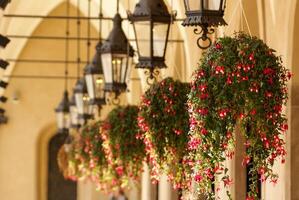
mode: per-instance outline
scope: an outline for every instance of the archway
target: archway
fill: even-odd
[[[59,150],[64,143],[68,135],[64,133],[61,134],[59,133],[53,136],[49,142],[48,149],[48,185],[47,200],[76,200],[77,198],[77,183],[69,180],[66,180],[63,176],[59,169],[57,161],[57,157]]]

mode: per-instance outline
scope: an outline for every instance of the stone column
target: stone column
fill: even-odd
[[[144,165],[144,171],[142,175],[142,181],[141,186],[142,184],[141,193],[141,200],[156,200],[156,186],[151,183],[150,174],[148,166],[145,163]]]
[[[232,162],[232,166],[231,171],[234,184],[231,191],[232,191],[232,199],[240,200],[242,199],[246,199],[246,176],[247,178],[246,172],[246,168],[242,166],[242,162],[245,152],[245,145],[244,147],[245,139],[240,131],[240,127],[241,126],[237,125],[235,133],[236,143],[235,151],[235,155]]]

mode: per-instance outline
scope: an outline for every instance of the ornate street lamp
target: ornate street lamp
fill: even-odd
[[[140,0],[135,7],[134,13],[129,14],[129,19],[132,23],[134,28],[135,35],[138,51],[139,58],[139,62],[135,67],[138,68],[148,69],[149,78],[153,79],[159,71],[155,69],[165,68],[167,67],[165,64],[165,56],[168,39],[169,34],[170,26],[172,19],[171,15],[168,11],[167,7],[163,0]]]
[[[60,103],[56,109],[55,110],[57,118],[57,122],[58,130],[59,133],[68,133],[68,131],[70,127],[70,115],[69,102],[68,93],[66,90],[63,95],[63,97]]]
[[[202,49],[206,49],[211,46],[212,42],[208,35],[214,33],[214,29],[209,27],[215,27],[223,25],[227,25],[227,24],[223,18],[225,8],[226,0],[184,0],[186,15],[187,17],[182,24],[184,26],[200,26],[202,30],[200,32],[198,29],[194,29],[194,33],[198,35],[201,35],[197,42],[198,47]],[[202,46],[201,41],[205,42],[206,41],[208,42],[207,45]]]
[[[97,47],[97,51],[95,56],[94,57],[92,62],[86,66],[84,70],[85,74],[85,78],[87,86],[88,94],[90,98],[90,104],[93,105],[97,106],[101,109],[101,106],[106,104],[105,85],[103,70],[102,65],[100,50],[100,44],[98,44]]]
[[[105,91],[116,93],[114,94],[117,98],[121,93],[126,91],[127,87],[127,82],[130,77],[130,68],[132,64],[132,60],[134,53],[134,51],[127,38],[122,28],[122,18],[118,12],[113,19],[113,28],[109,35],[108,39],[102,44],[101,49],[101,55],[105,80]]]
[[[4,10],[6,7],[11,1],[12,0],[1,0],[0,3],[0,8]]]
[[[74,91],[75,100],[79,117],[78,118],[84,121],[85,124],[89,119],[90,119],[94,116],[92,115],[93,111],[93,105],[90,105],[89,101],[90,101],[89,95],[88,94],[86,82],[84,78],[82,78],[78,80],[75,86]]]

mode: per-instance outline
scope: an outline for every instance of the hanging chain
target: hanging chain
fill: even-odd
[[[119,0],[117,0],[117,13],[119,13]]]
[[[102,25],[103,11],[102,12],[103,6],[103,0],[100,0],[99,7],[99,42],[103,41],[102,40]]]
[[[80,76],[80,69],[81,57],[80,53],[81,55],[80,47],[81,49],[80,44],[80,39],[79,39],[81,36],[81,28],[80,11],[80,0],[77,0],[77,39],[78,37],[77,44],[77,77],[79,80]]]
[[[87,28],[87,63],[90,64],[90,49],[91,43],[90,39],[91,31],[90,19],[89,19],[91,15],[91,0],[88,0],[88,13]]]
[[[68,18],[66,20],[66,31],[65,35],[66,33],[65,50],[65,90],[69,89],[68,88],[68,69],[69,65],[68,67],[69,53],[69,41],[70,29],[69,31],[70,27],[69,23],[70,7],[70,2],[71,1],[67,0],[66,11],[67,16]]]

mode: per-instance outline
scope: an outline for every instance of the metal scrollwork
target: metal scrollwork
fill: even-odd
[[[215,31],[215,29],[211,28],[210,29],[206,26],[205,25],[201,25],[201,29],[200,32],[198,28],[194,29],[194,34],[199,35],[200,35],[202,36],[198,38],[197,42],[197,46],[202,49],[204,50],[208,48],[212,45],[212,41],[211,38],[208,37],[208,34],[213,34]],[[205,42],[209,42],[205,45],[202,45],[201,41]]]
[[[149,69],[151,70],[147,70],[146,69],[145,74],[147,77],[146,81],[148,85],[153,85],[156,81],[157,83],[157,77],[159,76],[160,72],[158,69]]]

